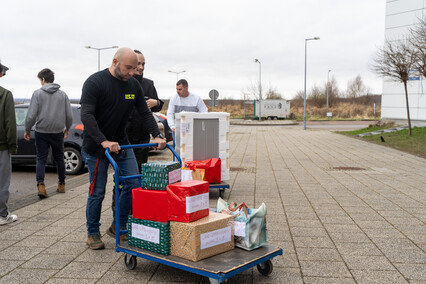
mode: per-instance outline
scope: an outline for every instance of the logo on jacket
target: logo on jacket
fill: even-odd
[[[135,98],[135,94],[125,94],[125,99],[132,100],[136,99]]]

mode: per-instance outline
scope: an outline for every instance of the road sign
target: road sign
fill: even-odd
[[[209,100],[208,103],[208,105],[214,107],[212,106],[216,106],[217,108],[218,104],[218,101],[216,100]]]
[[[217,90],[213,89],[209,92],[209,96],[212,100],[216,100],[218,97],[219,96],[219,92]]]
[[[414,76],[410,77],[408,77],[408,80],[420,80],[420,77]]]

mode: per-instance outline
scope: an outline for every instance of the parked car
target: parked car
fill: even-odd
[[[166,138],[167,142],[169,142],[173,140],[172,132],[167,122],[167,117],[164,115],[158,112],[154,112],[153,115],[156,120],[161,133]]]
[[[83,139],[83,133],[84,127],[80,117],[80,110],[81,106],[78,104],[72,104],[73,122],[69,132],[69,136],[64,141],[64,156],[66,175],[74,175],[79,173],[85,165],[81,154],[81,150]],[[25,127],[25,121],[29,105],[30,104],[23,104],[15,105],[15,110],[18,138],[18,152],[12,156],[12,164],[36,164],[36,159],[35,138],[34,127],[31,131],[31,138],[29,142],[24,139]],[[167,119],[162,113],[152,113],[162,134],[168,141],[172,141],[172,133],[167,123]],[[50,149],[47,159],[47,165],[55,165],[54,160]]]
[[[72,104],[73,123],[70,129],[68,137],[64,139],[64,157],[66,174],[71,175],[78,174],[85,165],[82,158],[81,150],[83,139],[83,133],[84,127],[80,118],[80,105],[76,104]],[[15,111],[17,127],[18,141],[18,150],[16,154],[12,155],[12,164],[36,164],[35,136],[34,127],[31,130],[31,138],[29,142],[24,139],[25,127],[25,121],[29,105],[30,104],[21,104],[19,105],[15,105]],[[50,149],[47,159],[47,165],[54,165],[54,160]]]

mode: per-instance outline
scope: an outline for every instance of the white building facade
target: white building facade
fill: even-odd
[[[426,0],[386,0],[386,13],[385,38],[390,41],[402,39],[408,32],[410,27],[414,27],[419,23],[419,19],[426,19]],[[401,82],[395,82],[385,78],[383,83],[383,87],[381,111],[381,117],[385,120],[407,120],[407,114],[404,87]],[[412,121],[426,122],[426,79],[413,70],[413,72],[410,76],[411,80],[408,83],[408,97],[409,101],[410,117]]]

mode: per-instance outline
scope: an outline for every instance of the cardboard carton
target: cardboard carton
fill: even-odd
[[[234,249],[234,239],[233,216],[225,214],[210,212],[209,216],[190,223],[185,223],[170,221],[171,247],[171,255],[172,255],[193,261],[196,261]]]

